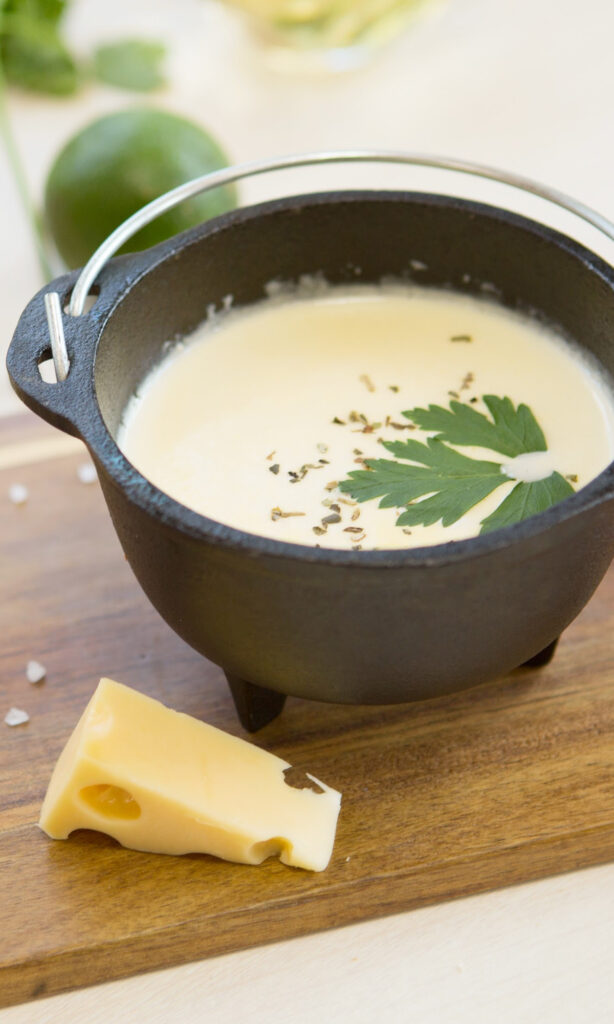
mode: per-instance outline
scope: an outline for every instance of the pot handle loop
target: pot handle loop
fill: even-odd
[[[70,316],[80,316],[84,309],[86,297],[108,260],[135,234],[154,219],[188,199],[204,192],[242,180],[273,172],[326,164],[363,163],[402,165],[460,173],[470,177],[492,181],[544,200],[571,213],[598,230],[610,240],[614,240],[614,224],[593,209],[559,191],[537,183],[525,177],[476,163],[431,155],[385,150],[349,150],[289,155],[271,159],[260,160],[233,166],[195,178],[167,192],[147,204],[121,224],[99,247],[82,270],[71,296],[69,310]]]
[[[125,221],[101,244],[81,271],[71,295],[67,313],[73,318],[83,314],[88,294],[109,260],[133,235],[156,218],[185,200],[218,187],[273,172],[318,165],[349,163],[371,163],[410,166],[461,173],[473,178],[489,180],[534,196],[571,213],[614,242],[614,225],[598,212],[558,191],[516,174],[503,172],[485,165],[430,155],[382,150],[354,150],[301,154],[250,162],[203,175],[172,189],[143,207]],[[64,380],[68,374],[70,365],[64,333],[62,314],[58,293],[51,292],[44,297],[51,345],[58,380]]]

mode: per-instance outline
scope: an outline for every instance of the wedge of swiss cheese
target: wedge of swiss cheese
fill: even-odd
[[[275,755],[171,708],[116,681],[102,679],[56,764],[42,808],[39,826],[53,839],[66,839],[73,830],[84,828],[106,832],[124,846],[136,850],[170,854],[202,852],[245,864],[257,864],[276,854],[283,863],[316,871],[325,869],[332,853],[341,794],[313,778],[320,790],[294,788],[285,782],[283,771],[291,766]]]

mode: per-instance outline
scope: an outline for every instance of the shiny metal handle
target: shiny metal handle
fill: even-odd
[[[525,177],[466,161],[428,155],[382,150],[356,150],[300,154],[251,162],[203,175],[173,189],[147,204],[121,224],[99,247],[82,270],[72,292],[68,308],[68,316],[77,317],[83,314],[86,299],[93,285],[110,258],[137,232],[159,216],[185,200],[204,192],[245,179],[272,172],[317,165],[348,163],[381,163],[393,165],[406,165],[461,173],[473,177],[492,181],[535,196],[571,213],[598,230],[610,239],[614,241],[614,224],[593,209],[559,191],[537,183]],[[59,301],[51,297],[47,305],[47,315],[52,351],[58,379],[64,379],[70,368]]]

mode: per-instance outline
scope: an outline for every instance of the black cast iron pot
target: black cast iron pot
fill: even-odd
[[[139,382],[160,357],[163,343],[191,332],[206,316],[207,308],[231,293],[237,306],[259,301],[271,279],[295,280],[302,274],[323,273],[331,283],[364,282],[377,282],[386,275],[415,277],[421,285],[450,286],[461,292],[481,294],[484,282],[495,286],[502,304],[535,312],[586,349],[614,376],[614,274],[611,267],[580,245],[546,227],[500,209],[442,196],[393,192],[341,192],[281,200],[230,213],[141,254],[112,260],[101,275],[99,296],[91,312],[64,323],[71,366],[66,381],[43,384],[37,365],[50,354],[42,293],[54,288],[65,302],[78,275],[61,277],[32,300],[19,322],[7,359],[12,384],[25,403],[49,422],[83,439],[90,450],[120,542],[141,586],[167,623],[194,648],[225,669],[244,726],[256,729],[278,713],[287,694],[330,702],[389,703],[430,698],[491,680],[524,663],[542,664],[551,656],[560,633],[582,609],[606,571],[614,553],[614,464],[573,496],[527,521],[480,537],[424,549],[360,552],[318,549],[262,538],[219,524],[185,508],[150,484],[124,457],[114,442],[122,411]],[[297,414],[308,399],[297,384]]]

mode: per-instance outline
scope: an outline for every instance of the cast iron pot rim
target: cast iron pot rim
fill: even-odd
[[[142,279],[173,256],[208,237],[271,212],[327,203],[350,202],[368,199],[384,201],[402,200],[468,209],[479,216],[497,220],[519,227],[566,251],[604,279],[614,290],[614,270],[599,256],[567,235],[537,221],[501,207],[443,194],[385,190],[342,190],[286,197],[240,208],[212,219],[148,250],[125,258],[132,268],[128,285],[104,313],[92,359],[92,378],[96,417],[105,434],[101,437],[96,429],[84,431],[83,437],[93,456],[99,460],[115,485],[121,489],[129,500],[170,528],[175,529],[197,541],[206,541],[216,546],[237,549],[255,557],[264,556],[337,567],[352,567],[368,569],[437,566],[484,556],[495,550],[510,547],[549,531],[560,523],[569,520],[614,497],[614,461],[580,490],[546,510],[516,524],[469,538],[424,547],[358,551],[317,547],[276,540],[226,525],[190,509],[160,490],[132,465],[115,442],[102,416],[96,395],[95,376],[97,351],[108,320],[125,297]],[[134,275],[135,265],[141,270]]]

